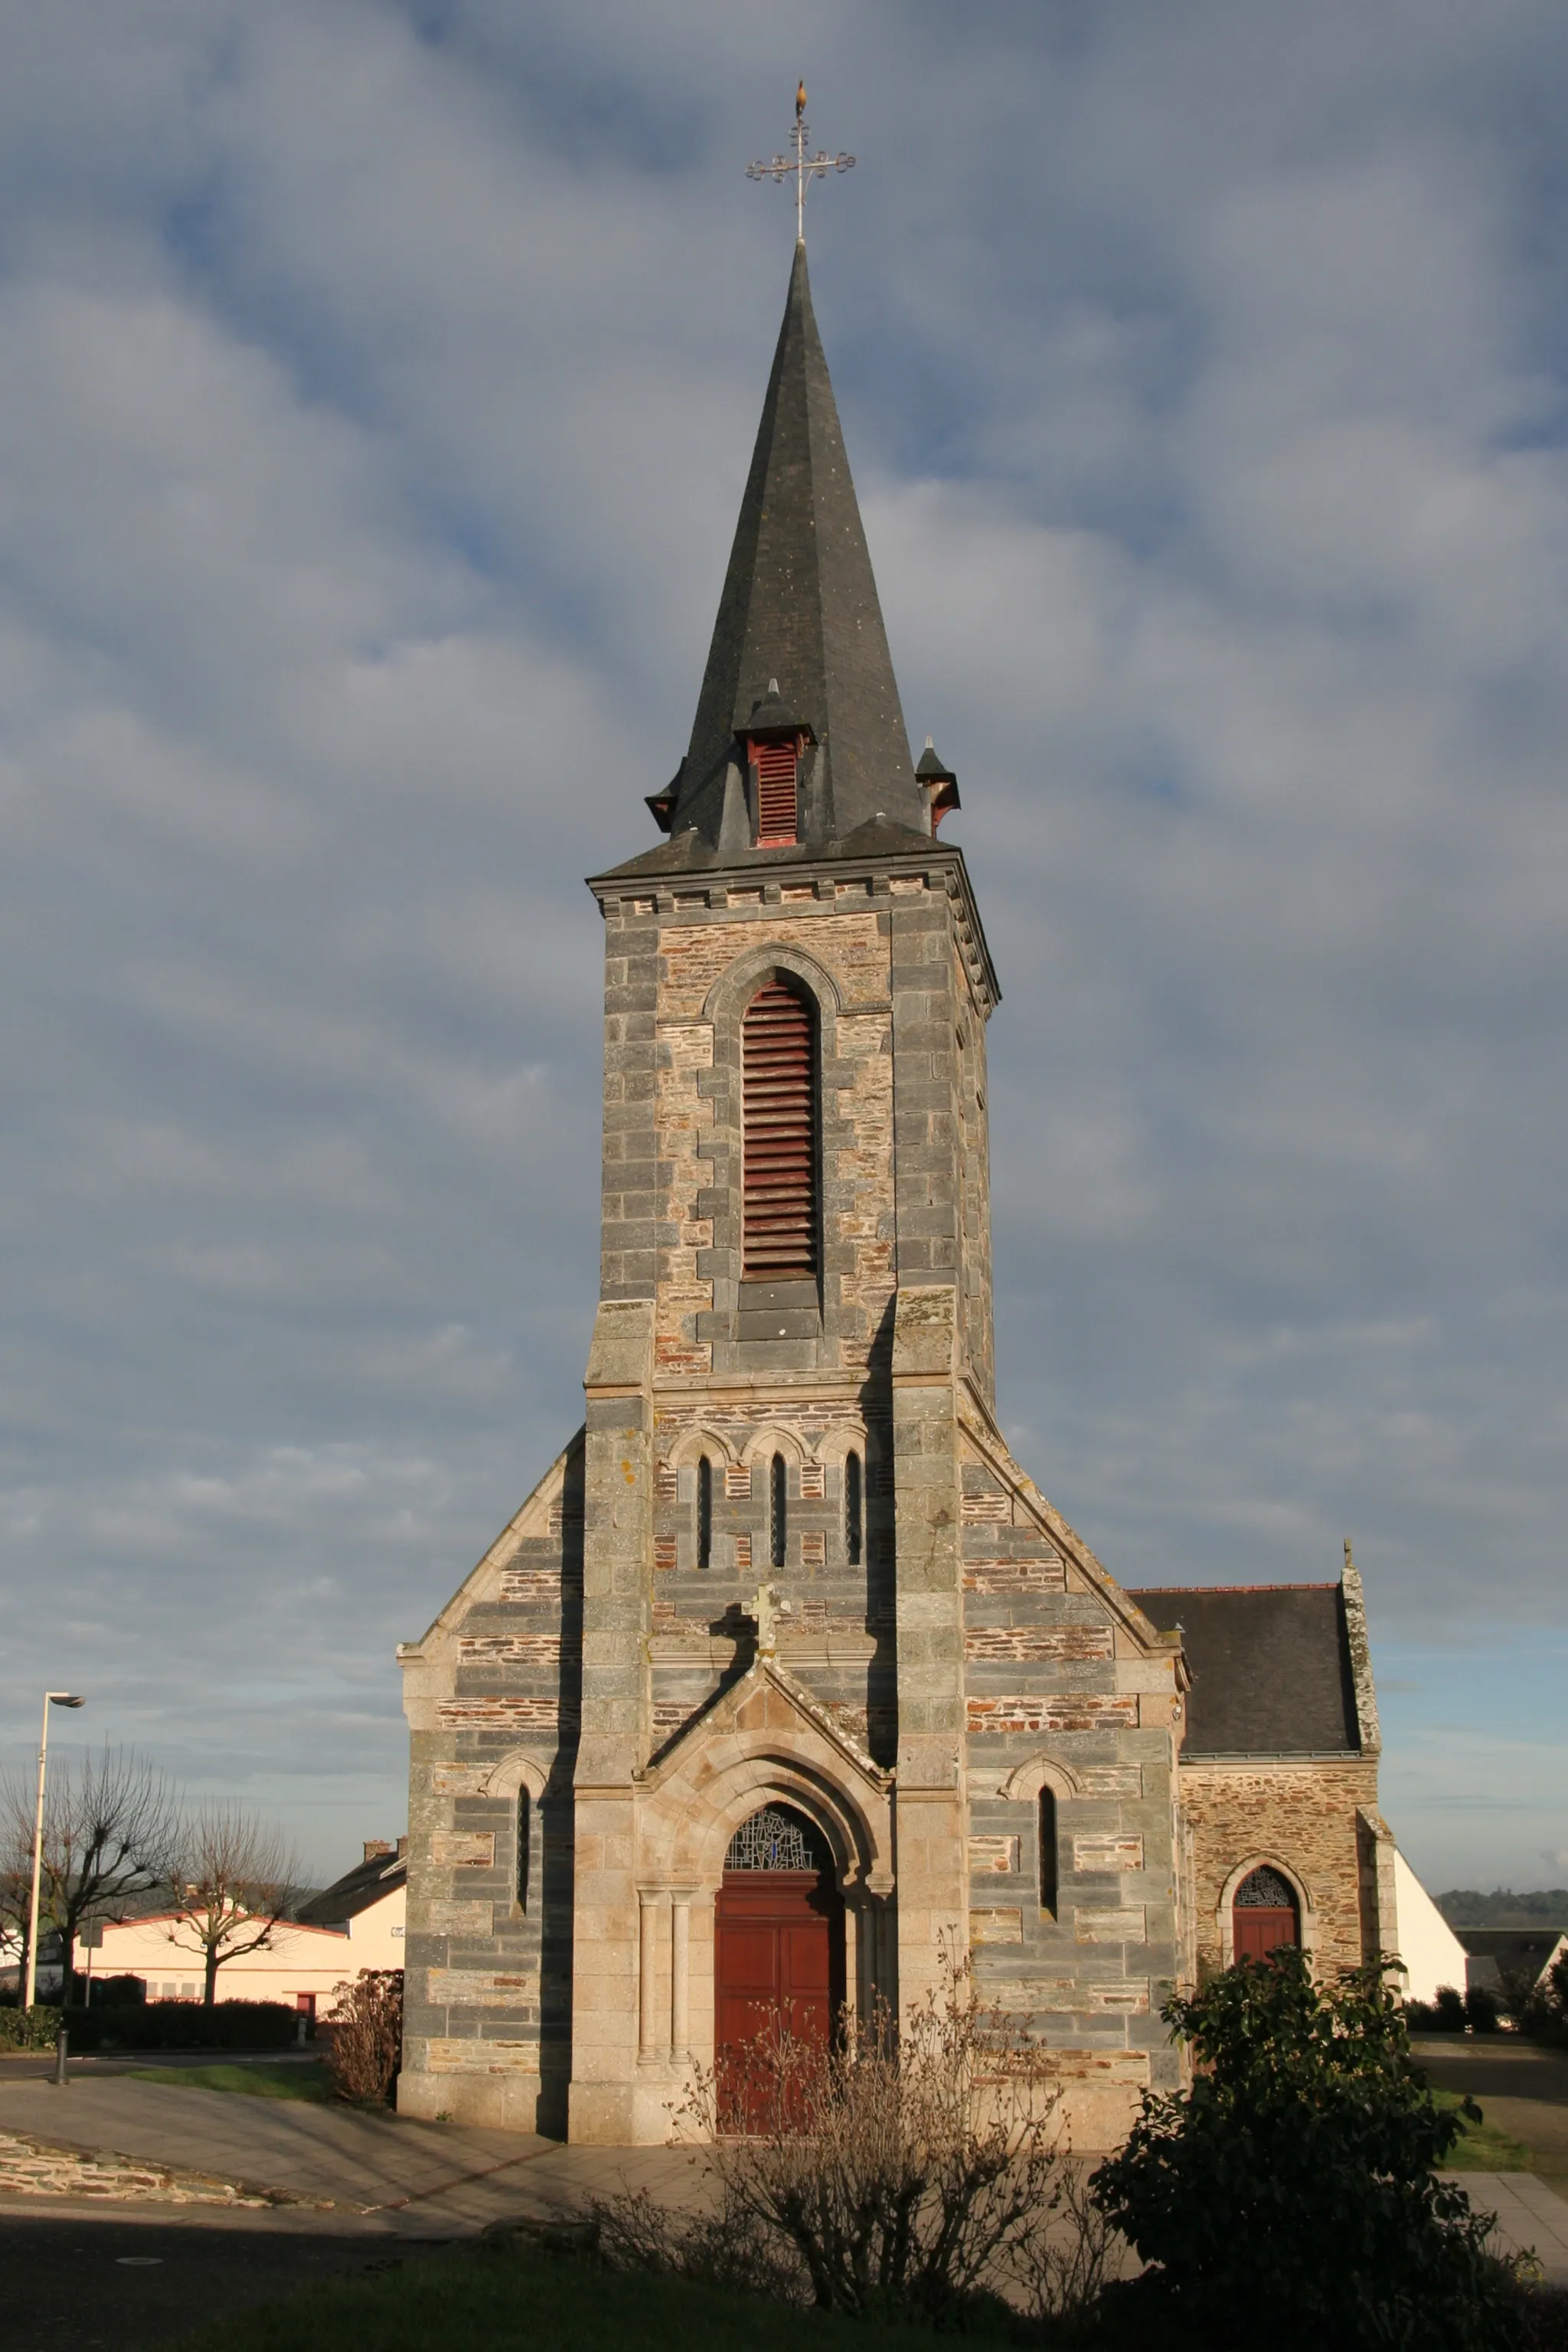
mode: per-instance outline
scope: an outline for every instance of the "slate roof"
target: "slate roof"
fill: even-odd
[[[1534,1975],[1541,1974],[1568,1930],[1561,1927],[1545,1926],[1514,1929],[1458,1927],[1452,1932],[1470,1958],[1492,1958],[1501,1966],[1517,1970],[1529,1964]]]
[[[725,772],[752,713],[776,678],[780,698],[816,739],[803,760],[803,834],[817,853],[878,817],[930,837],[923,796],[917,783],[872,569],[823,349],[812,308],[804,245],[796,247],[785,307],[686,760],[672,789],[671,832],[678,836],[693,825],[711,848],[724,829]],[[760,854],[734,844],[726,862]]]
[[[1192,1678],[1183,1759],[1206,1755],[1291,1756],[1361,1752],[1351,1656],[1341,1587],[1329,1584],[1227,1588],[1146,1589],[1130,1596],[1163,1631],[1180,1626]]]
[[[381,1853],[362,1862],[321,1893],[300,1905],[294,1915],[300,1924],[326,1927],[341,1926],[406,1882],[407,1857]]]

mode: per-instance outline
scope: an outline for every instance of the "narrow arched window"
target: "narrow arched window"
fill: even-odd
[[[862,1464],[858,1454],[851,1451],[846,1458],[844,1476],[845,1542],[847,1563],[852,1566],[859,1565],[862,1559],[864,1530],[864,1498]]]
[[[1057,1801],[1055,1793],[1048,1786],[1043,1786],[1039,1793],[1037,1832],[1039,1898],[1041,1910],[1055,1917],[1058,1907],[1058,1842]]]
[[[516,1821],[516,1899],[519,1909],[526,1915],[529,1896],[531,1804],[530,1790],[524,1785],[518,1792]]]
[[[787,1534],[787,1475],[784,1456],[776,1453],[772,1460],[770,1480],[770,1561],[773,1568],[784,1567]]]
[[[818,1219],[816,1098],[816,1039],[813,1008],[806,999],[782,982],[768,982],[752,997],[742,1024],[743,1213],[742,1276],[771,1280],[816,1279],[818,1268]]]
[[[712,1510],[712,1470],[710,1459],[705,1455],[700,1460],[697,1475],[697,1564],[700,1570],[709,1570],[711,1564]]]

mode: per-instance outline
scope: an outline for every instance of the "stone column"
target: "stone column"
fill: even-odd
[[[661,2055],[658,2042],[658,2006],[657,1994],[658,1922],[664,1898],[656,1891],[639,1889],[638,2063],[651,2063]]]
[[[691,1891],[676,1889],[671,1897],[670,2057],[679,2063],[688,2060],[689,2038],[689,1939]]]
[[[647,1634],[651,1619],[653,1445],[651,1388],[653,1312],[651,1300],[605,1300],[599,1307],[585,1381],[584,1516],[581,1737],[575,1770],[575,1915],[574,1942],[573,2058],[568,2137],[574,2142],[619,2146],[637,2143],[638,1912],[637,1772],[646,1759],[648,1718]]]
[[[900,1289],[896,1309],[892,1370],[897,1546],[897,1675],[900,1727],[897,1786],[897,2001],[901,2013],[938,1982],[944,1942],[957,1960],[968,1950],[967,1830],[964,1783],[965,1734],[961,1471],[957,1414],[958,1292],[950,1285]]]

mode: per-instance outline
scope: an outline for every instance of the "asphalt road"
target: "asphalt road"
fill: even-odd
[[[1438,2088],[1469,2093],[1482,2107],[1487,2121],[1520,2140],[1533,2152],[1533,2171],[1560,2189],[1568,2179],[1568,2053],[1548,2049],[1510,2035],[1423,2036],[1415,2045],[1418,2057]]]
[[[237,2226],[100,2218],[35,2218],[0,2214],[0,2307],[7,2352],[159,2352],[220,2312],[246,2308],[301,2290],[320,2279],[370,2271],[418,2257],[419,2247],[320,2232],[294,2234]]]

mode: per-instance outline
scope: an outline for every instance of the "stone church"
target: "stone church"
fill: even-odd
[[[591,881],[605,933],[602,1270],[581,1427],[427,1633],[400,1650],[412,1746],[403,2111],[627,2145],[663,2140],[688,2075],[775,2018],[820,2035],[882,1997],[901,2009],[934,1984],[942,1946],[971,1955],[983,1992],[1049,2044],[1079,2147],[1114,2144],[1145,2087],[1180,2079],[1158,2009],[1165,1988],[1286,1939],[1342,1964],[1394,1943],[1393,1847],[1376,1810],[1379,1738],[1361,1591],[1352,1564],[1323,1585],[1182,1591],[1116,1580],[1011,1455],[994,1411],[985,1030],[1001,995],[962,849],[942,835],[959,787],[931,746],[912,759],[800,245],[686,757],[647,805],[662,839]]]

